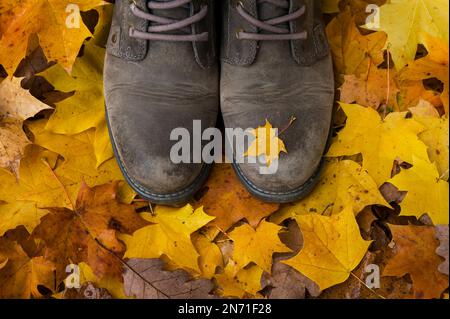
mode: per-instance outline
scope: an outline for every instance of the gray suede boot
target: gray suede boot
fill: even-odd
[[[225,126],[229,128],[256,128],[264,125],[266,118],[275,128],[286,129],[280,137],[284,141],[288,154],[281,153],[278,163],[278,170],[273,174],[261,175],[261,164],[241,163],[234,163],[235,169],[240,179],[251,193],[265,201],[282,203],[295,201],[307,195],[313,188],[317,182],[320,172],[323,155],[326,150],[331,128],[334,96],[334,86],[332,62],[321,16],[320,1],[314,0],[224,0],[223,5],[222,69],[221,80],[221,105]],[[292,117],[296,118],[295,122],[286,128]]]
[[[113,21],[109,37],[104,75],[107,120],[114,151],[119,164],[130,185],[145,199],[157,204],[180,205],[187,201],[201,187],[208,177],[209,165],[202,163],[185,163],[175,164],[170,157],[172,146],[178,142],[170,140],[171,134],[177,128],[187,129],[193,137],[193,120],[201,120],[203,128],[215,126],[219,107],[219,87],[218,58],[216,53],[213,0],[116,0]]]

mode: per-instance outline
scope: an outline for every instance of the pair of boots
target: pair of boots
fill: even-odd
[[[180,205],[187,201],[200,189],[207,179],[211,165],[204,163],[174,163],[170,156],[174,143],[171,136],[176,128],[184,128],[193,136],[193,121],[200,120],[203,128],[215,127],[220,108],[226,128],[256,128],[269,121],[275,128],[284,128],[294,116],[297,120],[285,130],[282,137],[288,153],[280,153],[277,172],[261,175],[259,164],[234,162],[234,167],[239,179],[253,195],[265,201],[282,203],[295,201],[309,193],[317,181],[331,126],[334,95],[333,69],[320,11],[320,0],[116,0],[114,16],[108,43],[104,77],[107,120],[116,157],[128,182],[145,199],[157,204]]]

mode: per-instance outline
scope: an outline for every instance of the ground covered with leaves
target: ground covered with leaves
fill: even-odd
[[[138,198],[125,182],[114,159],[104,117],[102,70],[112,5],[98,0],[36,1],[3,0],[0,9],[0,63],[3,67],[0,85],[0,298],[210,298],[227,297],[250,298],[448,298],[449,141],[448,103],[448,0],[410,0],[372,1],[356,0],[324,1],[328,36],[334,60],[337,89],[336,135],[327,156],[326,166],[318,187],[303,201],[282,206],[264,203],[252,197],[240,184],[229,165],[216,165],[206,186],[189,205],[178,209],[152,205]],[[68,2],[79,5],[82,12],[81,28],[67,30],[64,25]],[[368,4],[380,5],[379,25],[366,23]],[[67,265],[77,265],[82,288],[70,288],[73,282]],[[367,277],[380,273],[379,287]]]

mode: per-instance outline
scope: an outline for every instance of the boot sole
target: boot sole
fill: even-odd
[[[113,136],[111,130],[107,111],[105,106],[106,121],[111,142],[116,161],[126,181],[133,189],[136,193],[144,199],[154,204],[158,204],[179,207],[185,205],[201,188],[206,182],[210,174],[212,165],[204,165],[198,177],[187,187],[181,191],[170,194],[157,194],[139,184],[129,175],[115,145]]]
[[[330,130],[325,150],[320,163],[318,167],[310,178],[301,186],[293,191],[285,192],[272,192],[263,190],[252,183],[243,173],[239,165],[233,162],[233,167],[239,179],[250,193],[257,198],[265,202],[284,204],[298,201],[309,195],[317,185],[320,180],[325,164],[325,159],[324,155],[328,152],[331,142],[334,130],[330,128]]]

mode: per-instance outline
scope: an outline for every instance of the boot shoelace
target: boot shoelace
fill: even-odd
[[[210,33],[206,32],[199,34],[168,34],[163,32],[180,31],[191,32],[191,26],[203,20],[208,14],[208,6],[203,6],[199,12],[185,19],[177,20],[164,17],[145,12],[133,1],[130,5],[131,12],[137,17],[147,20],[156,24],[148,27],[147,32],[138,31],[131,26],[129,30],[129,36],[135,38],[147,40],[183,42],[195,42],[208,41]],[[146,6],[151,10],[169,10],[184,7],[192,2],[192,0],[173,0],[165,2],[149,1]]]
[[[294,21],[302,16],[305,12],[305,6],[292,13],[275,18],[263,21],[256,18],[246,11],[242,2],[239,2],[237,9],[238,13],[247,21],[251,24],[261,29],[270,33],[266,34],[256,33],[249,33],[239,30],[236,35],[238,39],[248,40],[265,41],[290,40],[299,40],[307,38],[307,32],[305,31],[298,33],[291,33],[289,29],[277,26],[283,23]],[[290,8],[289,1],[285,0],[257,0],[258,4],[269,3],[281,8],[288,9]]]

